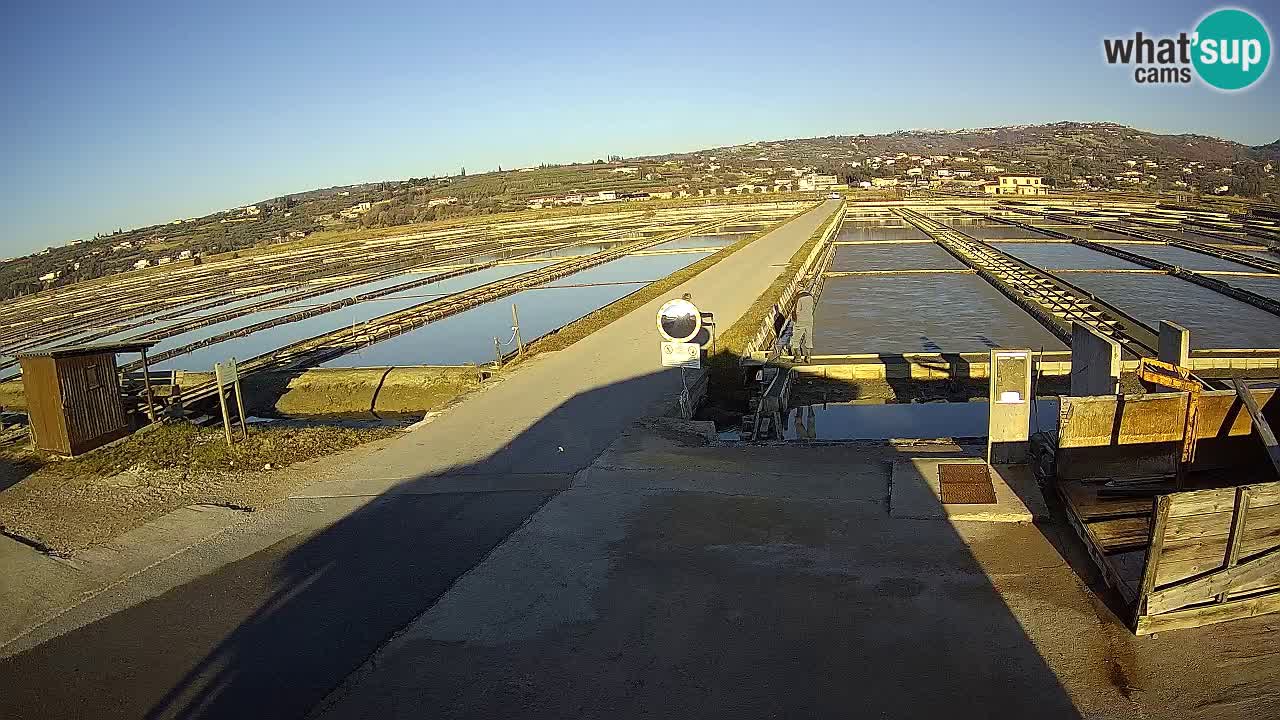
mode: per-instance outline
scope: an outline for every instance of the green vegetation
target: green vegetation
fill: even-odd
[[[392,436],[399,431],[389,428],[348,428],[332,426],[288,427],[251,426],[247,438],[236,437],[233,445],[227,446],[221,427],[199,428],[185,421],[160,424],[148,432],[137,433],[119,444],[52,466],[62,474],[89,475],[106,478],[129,469],[156,470],[179,469],[190,473],[228,471],[259,471],[269,464],[273,469],[350,448],[365,442]]]
[[[708,359],[710,381],[708,398],[715,404],[729,409],[734,408],[742,409],[745,405],[741,364],[747,353],[749,344],[755,337],[775,305],[779,303],[787,286],[800,271],[809,255],[835,221],[838,213],[827,219],[795,253],[773,283],[760,295],[743,316],[717,338],[717,353]]]
[[[249,436],[228,449],[221,428],[199,428],[184,422],[160,425],[132,436],[122,442],[75,459],[51,462],[19,447],[9,446],[0,453],[0,462],[8,473],[20,476],[22,481],[0,493],[0,529],[62,555],[101,542],[178,508],[197,503],[253,509],[283,497],[306,477],[305,473],[276,473],[267,471],[392,436],[400,431],[389,428],[298,427],[250,427]]]
[[[1065,123],[952,131],[904,131],[872,136],[849,135],[754,143],[676,154],[519,169],[328,188],[278,197],[247,207],[127,231],[120,229],[79,243],[0,263],[0,297],[12,297],[131,270],[138,261],[179,263],[183,252],[208,258],[221,253],[251,253],[478,223],[615,211],[619,204],[528,210],[530,200],[611,191],[619,193],[690,193],[684,200],[635,203],[638,208],[653,209],[675,205],[796,198],[758,192],[810,172],[835,176],[839,183],[855,184],[877,178],[898,178],[905,188],[920,186],[935,192],[980,193],[976,188],[927,182],[933,170],[944,168],[980,182],[1004,173],[1042,175],[1055,191],[1100,190],[1169,195],[1176,202],[1212,201],[1215,208],[1248,211],[1240,196],[1272,201],[1280,194],[1280,142],[1253,148],[1215,138],[1191,135],[1158,135],[1111,123]],[[895,199],[900,189],[854,191],[856,199]],[[751,194],[698,197],[698,192],[748,186]],[[910,166],[921,167],[924,177],[906,177]]]

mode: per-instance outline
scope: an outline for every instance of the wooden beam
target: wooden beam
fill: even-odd
[[[223,423],[225,439],[228,447],[232,447],[232,441],[229,414],[225,387],[223,375],[223,368],[221,363],[215,363],[214,368]]]
[[[238,366],[234,357],[231,357],[229,362],[233,375],[233,380],[232,384],[235,394],[239,423],[242,433],[242,438],[248,438],[247,429]]]
[[[1143,574],[1134,608],[1134,627],[1137,627],[1142,616],[1148,613],[1148,598],[1153,592],[1164,540],[1165,528],[1169,517],[1170,499],[1168,495],[1161,495],[1156,497],[1153,503],[1153,512],[1150,530],[1150,540],[1144,565]]]
[[[147,406],[147,415],[149,420],[154,423],[156,420],[156,415],[154,407],[154,399],[152,387],[149,376],[149,370],[146,347],[141,347],[140,351],[142,367],[144,378],[145,395]]]
[[[1248,512],[1251,493],[1250,487],[1238,488],[1235,508],[1232,517],[1232,521],[1223,568],[1228,569],[1236,566],[1238,562],[1241,540]],[[1216,601],[1222,604],[1227,598],[1228,592],[1222,592],[1217,596]]]
[[[1274,469],[1280,475],[1280,446],[1273,431],[1260,409],[1251,392],[1241,379],[1233,376],[1232,382],[1237,394],[1248,411],[1252,419],[1254,431],[1263,442]]]
[[[1280,611],[1280,593],[1270,593],[1255,597],[1233,600],[1220,604],[1215,604],[1154,615],[1147,615],[1140,618],[1135,629],[1136,634],[1145,635],[1177,629],[1190,628],[1262,615]]]
[[[1186,490],[1186,480],[1190,465],[1194,460],[1197,440],[1200,391],[1198,387],[1188,391],[1187,407],[1184,422],[1184,435],[1182,449],[1176,469],[1175,478],[1175,486],[1177,490]]]

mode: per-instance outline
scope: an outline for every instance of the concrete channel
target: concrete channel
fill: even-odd
[[[548,220],[501,223],[349,242],[243,258],[223,258],[194,267],[173,266],[145,274],[132,274],[26,298],[0,312],[0,380],[15,377],[19,372],[12,352],[91,341],[159,339],[153,352],[158,370],[206,370],[219,360],[254,357],[317,335],[366,324],[429,301],[496,282],[533,275],[555,263],[608,255],[619,271],[586,275],[576,284],[609,283],[599,290],[568,289],[563,282],[546,283],[563,291],[524,296],[530,333],[540,335],[669,273],[747,235],[803,210],[803,204],[764,203],[638,212],[629,210]],[[510,334],[510,321],[500,328],[468,323],[477,339],[466,347],[490,346],[486,355],[441,347],[446,362],[482,362],[492,357],[492,336]],[[636,257],[616,250],[635,245]]]
[[[1093,223],[1101,216],[1062,212],[1035,214],[1023,207],[1003,208],[998,203],[980,203],[973,209],[909,203],[904,207],[1042,272],[1061,278],[1085,296],[1107,304],[1150,332],[1161,320],[1174,320],[1191,329],[1194,349],[1280,347],[1280,316],[1236,298],[1148,266],[1159,263],[1175,266],[1266,298],[1280,297],[1280,275],[1203,251],[1148,241]],[[1065,348],[1061,336],[981,276],[959,272],[967,266],[913,225],[892,219],[893,208],[854,209],[849,213],[835,240],[838,246],[826,273],[817,311],[815,350],[820,354],[897,353],[922,352],[963,353],[998,347]],[[1149,259],[1144,265],[1073,243],[1061,236],[1079,237]],[[1242,237],[1236,242],[1266,263],[1275,254],[1258,245],[1248,246]],[[1189,230],[1177,239],[1195,234]]]

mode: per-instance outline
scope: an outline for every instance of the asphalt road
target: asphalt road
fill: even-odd
[[[658,346],[652,320],[662,299],[639,309],[566,350],[537,359],[380,452],[361,459],[343,479],[314,483],[307,491],[312,503],[334,496],[377,496],[372,502],[330,524],[296,533],[186,583],[74,629],[0,662],[0,718],[299,718],[377,650],[378,646],[419,615],[603,451],[632,421],[672,398],[680,383],[679,371],[657,371]],[[726,327],[743,314],[807,238],[839,205],[831,201],[741,250],[671,293],[689,292]]]
[[[0,716],[8,719],[188,717],[280,718],[301,716],[389,636],[416,617],[462,573],[474,565],[553,494],[548,492],[504,492],[401,497],[377,501],[319,533],[294,537],[176,589],[0,662]]]

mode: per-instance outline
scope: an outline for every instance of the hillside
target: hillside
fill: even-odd
[[[1252,148],[1239,143],[1201,135],[1161,135],[1111,123],[1063,122],[1045,125],[1027,125],[960,130],[911,130],[878,135],[849,135],[763,142],[647,158],[653,161],[765,169],[807,167],[851,181],[902,176],[902,165],[927,168],[939,163],[971,172],[973,177],[988,179],[1001,172],[1044,175],[1047,183],[1062,188],[1110,189],[1120,188],[1151,192],[1229,193],[1250,197],[1269,197],[1280,191],[1275,172],[1264,167],[1280,150],[1280,143]]]
[[[1252,158],[1256,160],[1275,162],[1280,161],[1280,140],[1276,141],[1266,145],[1257,146],[1250,148],[1249,153]]]
[[[809,173],[832,175],[851,186],[870,181],[976,192],[975,185],[1004,173],[1040,174],[1055,189],[1135,191],[1149,193],[1228,194],[1274,201],[1280,192],[1274,165],[1280,165],[1280,142],[1254,147],[1203,135],[1161,135],[1111,123],[1062,123],[955,130],[910,130],[878,135],[845,135],[761,142],[689,152],[520,169],[364,184],[299,192],[197,218],[106,234],[0,264],[0,296],[9,297],[156,264],[197,261],[203,255],[295,241],[316,232],[391,227],[550,205],[586,204],[648,195],[666,197],[742,188],[747,192],[800,188],[799,178]]]

